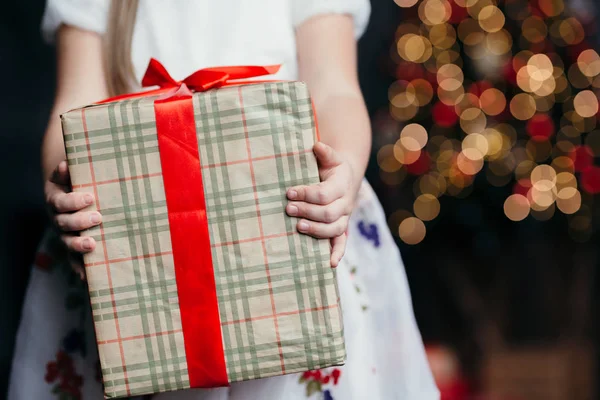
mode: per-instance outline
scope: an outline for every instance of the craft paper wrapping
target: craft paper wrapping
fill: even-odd
[[[299,82],[274,82],[225,87],[193,94],[193,113],[210,240],[209,244],[216,295],[217,330],[220,334],[220,346],[227,383],[292,373],[343,364],[346,357],[335,271],[329,267],[329,243],[296,233],[296,220],[285,215],[286,191],[290,186],[319,183],[318,169],[312,150],[316,136],[315,120],[309,94],[305,85]],[[72,110],[61,116],[73,190],[94,193],[97,202],[91,208],[102,212],[104,223],[85,232],[97,242],[96,250],[84,257],[106,398],[161,392],[192,387],[189,371],[190,364],[204,362],[185,350],[206,339],[197,335],[207,323],[203,314],[189,309],[182,320],[181,295],[186,282],[177,277],[156,122],[154,97],[134,98]],[[197,251],[199,264],[201,243],[186,243],[188,251]],[[204,293],[191,291],[193,302],[203,298]],[[187,333],[185,326],[195,326]]]

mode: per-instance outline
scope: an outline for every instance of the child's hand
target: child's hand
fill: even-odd
[[[62,232],[61,238],[70,251],[78,253],[86,253],[94,250],[96,244],[93,238],[89,237],[82,237],[78,236],[78,232],[100,224],[101,220],[101,216],[99,212],[95,211],[80,211],[94,203],[94,197],[91,193],[68,192],[70,184],[70,178],[66,161],[61,161],[45,185],[45,189],[46,201],[50,209],[55,224]]]
[[[297,228],[299,232],[319,238],[330,238],[332,243],[331,266],[337,267],[344,253],[346,244],[346,232],[356,196],[356,190],[353,178],[353,171],[350,163],[331,147],[319,141],[313,149],[318,161],[321,180],[319,184],[308,186],[299,186],[291,188],[286,192],[290,201],[286,208],[287,215],[303,218],[298,221]]]

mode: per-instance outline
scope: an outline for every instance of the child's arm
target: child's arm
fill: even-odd
[[[371,132],[369,120],[358,82],[356,64],[356,44],[352,17],[344,15],[324,15],[311,18],[299,26],[296,35],[300,79],[307,83],[314,101],[317,114],[321,139],[326,145],[317,144],[315,151],[319,164],[322,183],[313,186],[291,188],[288,192],[288,197],[291,201],[286,208],[289,214],[306,218],[299,221],[298,228],[301,232],[323,238],[331,238],[333,247],[331,261],[332,266],[337,266],[345,249],[345,233],[358,190],[364,175],[371,148]]]
[[[93,202],[93,196],[86,193],[67,193],[69,189],[69,179],[60,120],[60,114],[73,108],[94,102],[107,97],[107,91],[102,66],[102,38],[97,34],[64,25],[58,30],[56,51],[57,59],[57,84],[55,100],[42,146],[42,161],[45,195],[56,224],[64,233],[62,237],[70,250],[83,253],[93,250],[95,243],[92,238],[78,237],[75,233],[98,224],[100,216],[98,212],[79,211]]]

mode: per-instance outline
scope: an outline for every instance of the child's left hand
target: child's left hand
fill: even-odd
[[[351,164],[332,148],[322,142],[318,142],[313,149],[318,161],[321,183],[308,186],[299,186],[291,188],[286,192],[290,201],[285,209],[288,215],[301,218],[296,226],[299,232],[318,238],[330,238],[332,246],[331,259],[331,267],[337,267],[344,253],[346,244],[346,233],[350,215],[354,205],[357,189]]]

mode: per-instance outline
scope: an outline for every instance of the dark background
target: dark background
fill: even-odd
[[[415,246],[400,245],[412,291],[415,313],[426,344],[446,345],[458,353],[464,374],[477,382],[490,347],[553,343],[566,339],[595,343],[596,329],[593,317],[596,313],[600,240],[597,232],[583,244],[569,238],[566,218],[557,217],[543,223],[530,218],[515,224],[504,216],[502,205],[510,189],[494,187],[476,178],[472,194],[465,199],[441,198],[441,215],[429,224],[426,240]],[[20,309],[35,248],[47,223],[44,210],[39,158],[39,148],[51,105],[55,81],[54,56],[52,48],[42,43],[39,28],[45,2],[41,0],[26,0],[6,3],[0,17],[0,74],[2,78],[0,168],[4,190],[0,194],[0,356],[0,394],[5,391],[8,380],[14,337],[18,324]],[[384,68],[403,11],[391,0],[374,0],[370,26],[360,43],[359,66],[362,88],[372,117],[388,104],[387,89],[394,79]],[[372,162],[367,175],[388,213],[412,203],[411,187],[390,188],[379,181],[377,164]]]

